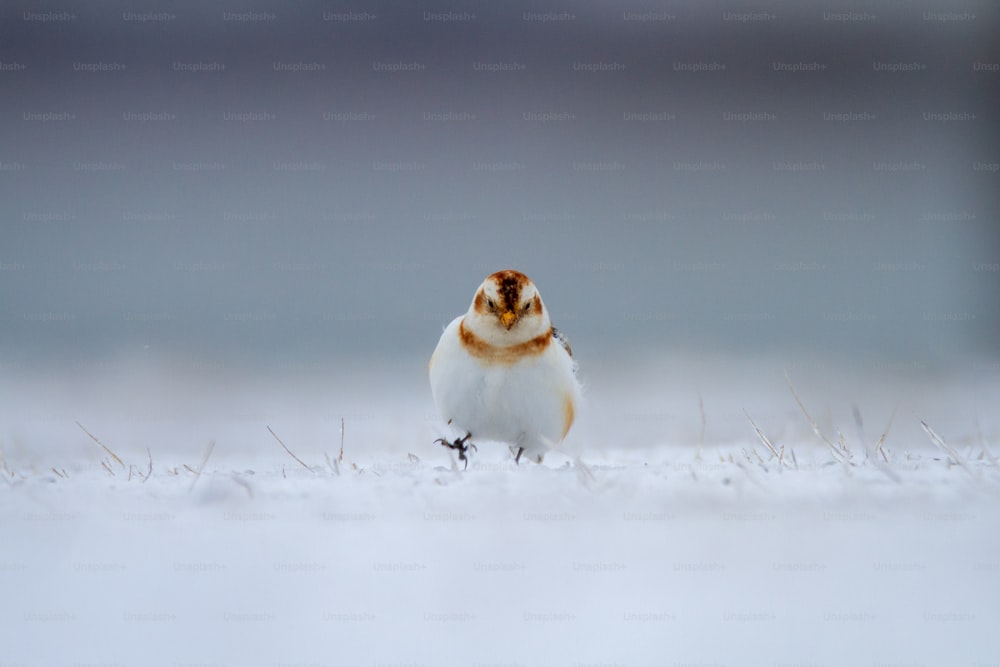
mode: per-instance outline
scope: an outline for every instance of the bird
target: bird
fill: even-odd
[[[546,452],[560,444],[570,430],[581,401],[581,387],[577,379],[577,365],[568,342],[552,324],[538,289],[524,273],[508,269],[490,274],[477,289],[467,312],[451,321],[444,330],[429,362],[429,378],[433,399],[442,418],[452,427],[464,435],[453,440],[439,438],[436,442],[458,452],[459,458],[468,467],[467,452],[478,449],[472,440],[507,443],[517,464],[523,455],[540,464]]]

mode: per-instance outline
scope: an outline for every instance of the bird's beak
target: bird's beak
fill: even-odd
[[[517,314],[512,311],[504,311],[499,317],[500,322],[505,328],[509,330],[517,320]]]

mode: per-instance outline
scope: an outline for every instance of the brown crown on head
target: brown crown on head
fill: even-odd
[[[502,270],[492,274],[486,279],[495,283],[502,302],[502,306],[507,310],[515,310],[519,303],[522,289],[527,285],[531,283],[530,279],[523,273],[513,270]]]

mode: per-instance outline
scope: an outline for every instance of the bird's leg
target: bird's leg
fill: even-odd
[[[524,451],[524,447],[519,447],[517,452],[515,456],[515,464],[519,464],[519,460]]]
[[[467,443],[471,437],[471,433],[467,433],[467,435],[452,442],[450,442],[444,438],[440,438],[434,441],[454,450],[458,450],[458,458],[465,463],[465,470],[468,466],[468,459],[466,455],[470,448],[474,451],[479,451],[474,443]]]

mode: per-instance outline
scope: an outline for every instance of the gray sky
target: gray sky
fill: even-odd
[[[862,3],[850,14],[834,13],[833,3],[763,3],[751,13],[728,3],[665,7],[596,2],[565,10],[507,3],[427,14],[414,4],[256,3],[251,13],[241,4],[178,3],[162,13],[142,14],[124,2],[50,11],[28,2],[4,4],[0,81],[0,361],[9,366],[105,358],[145,347],[231,363],[429,354],[443,325],[466,308],[478,281],[497,268],[519,267],[537,282],[558,325],[592,355],[612,346],[665,350],[688,346],[743,353],[792,349],[950,364],[969,356],[995,359],[1000,321],[1000,244],[995,106],[998,8],[975,1],[949,13],[930,3]]]

